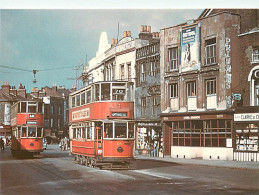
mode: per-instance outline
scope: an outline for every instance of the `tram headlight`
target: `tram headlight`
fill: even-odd
[[[123,152],[123,148],[122,147],[118,147],[117,150],[120,154],[121,153]]]

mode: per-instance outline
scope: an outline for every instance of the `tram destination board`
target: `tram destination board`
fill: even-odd
[[[113,112],[112,115],[112,117],[127,117],[127,112]]]

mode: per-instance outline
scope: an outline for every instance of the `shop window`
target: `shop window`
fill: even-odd
[[[127,129],[127,124],[125,123],[115,123],[115,138],[126,138],[127,134],[126,135]]]
[[[216,63],[216,38],[211,38],[213,39],[206,40],[205,43],[205,65],[211,65]]]
[[[176,70],[178,69],[178,47],[172,47],[174,48],[169,48],[168,51],[168,67],[169,71]]]
[[[252,57],[252,62],[257,63],[255,62],[259,62],[259,47],[255,47],[257,48],[253,48]]]
[[[113,138],[113,124],[111,123],[105,123],[104,126],[104,138]]]
[[[251,124],[244,124],[246,125],[241,124],[237,124],[235,138],[236,150],[239,151],[259,151],[258,148],[258,124],[254,123],[249,123]]]

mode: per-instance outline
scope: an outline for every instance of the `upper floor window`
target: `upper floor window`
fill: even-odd
[[[125,72],[124,65],[121,65],[120,68],[120,78],[121,80],[125,79]]]
[[[178,83],[174,83],[169,85],[170,94],[170,98],[177,98],[178,96]]]
[[[216,38],[211,38],[213,39],[206,40],[205,43],[205,65],[209,65],[217,63],[216,62]]]
[[[168,64],[169,70],[177,70],[178,68],[178,47],[172,47],[174,48],[169,48],[168,51]]]
[[[259,62],[259,47],[255,48],[253,48],[252,58],[252,62]]]
[[[157,101],[156,97],[154,94],[152,97],[152,115],[155,115],[156,114],[155,110],[156,112]]]
[[[142,115],[146,115],[146,97],[145,97],[141,99],[141,113]]]
[[[127,64],[128,70],[127,69],[128,73],[128,79],[131,79],[131,64],[129,64],[131,63]]]
[[[209,95],[216,95],[216,79],[209,79],[211,80],[206,80],[206,93],[207,97]]]
[[[150,63],[151,67],[151,76],[156,76],[156,66],[155,61],[151,61],[151,65]]]
[[[188,82],[187,85],[187,97],[191,97],[196,96],[196,82],[194,81],[190,82]]]
[[[140,69],[140,81],[145,81],[145,75],[146,77],[145,72],[145,64],[143,64],[145,63],[141,64]]]

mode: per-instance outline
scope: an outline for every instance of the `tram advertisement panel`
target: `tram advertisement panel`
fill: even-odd
[[[200,40],[199,35],[199,29],[197,25],[194,26],[182,29],[181,36],[181,68],[182,72],[190,71],[199,69],[198,68],[199,58],[199,44]]]

